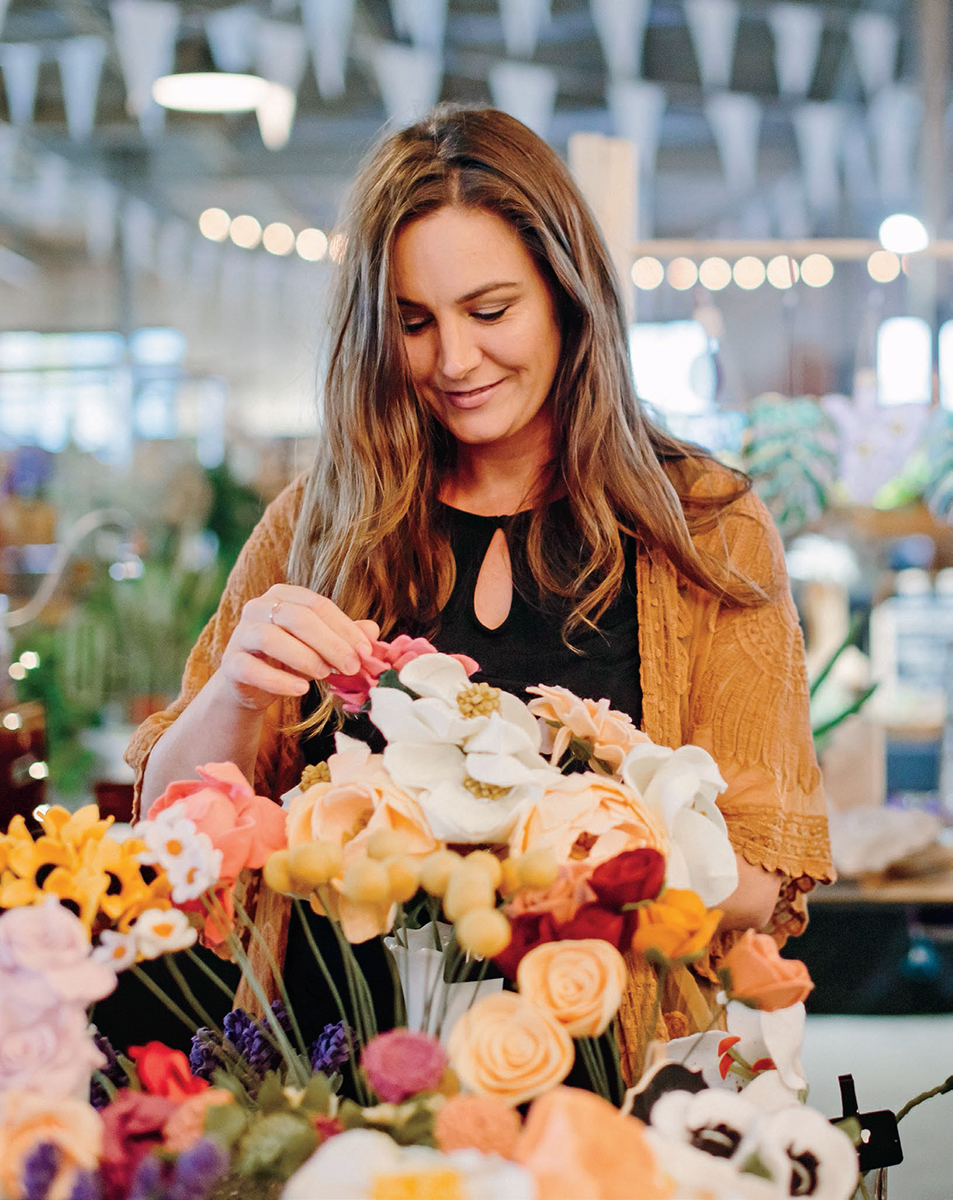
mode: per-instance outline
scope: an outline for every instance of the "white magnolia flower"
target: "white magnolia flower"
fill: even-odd
[[[674,749],[645,742],[634,746],[627,754],[620,769],[621,780],[640,794],[649,808],[664,822],[671,844],[667,860],[666,882],[668,886],[695,890],[707,907],[716,906],[736,889],[738,881],[737,862],[728,836],[726,823],[715,801],[726,785],[710,755],[702,747],[687,745]]]
[[[138,917],[132,928],[135,937],[138,956],[143,959],[154,959],[165,953],[171,953],[192,946],[197,938],[197,931],[189,922],[185,914],[177,909],[171,908],[166,910],[152,909],[147,910]]]
[[[99,943],[92,951],[91,958],[110,967],[118,973],[137,961],[137,941],[134,933],[123,933],[106,930],[100,934]]]
[[[287,1182],[281,1194],[281,1200],[368,1200],[380,1196],[451,1196],[459,1200],[534,1200],[536,1189],[533,1176],[523,1167],[499,1157],[468,1150],[445,1154],[425,1146],[399,1146],[387,1133],[366,1129],[353,1129],[326,1140]]]

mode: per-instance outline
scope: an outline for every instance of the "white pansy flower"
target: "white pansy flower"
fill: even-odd
[[[135,934],[105,930],[100,934],[99,943],[93,950],[91,956],[93,960],[108,966],[116,972],[122,971],[136,962],[138,954]]]
[[[707,907],[713,907],[730,895],[738,885],[737,861],[728,836],[726,823],[715,801],[726,785],[709,753],[699,746],[686,745],[674,750],[648,742],[635,745],[627,754],[620,769],[621,780],[640,794],[649,808],[664,822],[671,844],[667,859],[666,886],[695,890]]]
[[[152,909],[146,910],[137,919],[132,928],[135,936],[138,955],[143,959],[154,959],[165,953],[171,953],[192,946],[197,938],[197,931],[189,922],[185,914],[175,908],[166,910]]]
[[[461,1200],[532,1200],[536,1195],[535,1179],[524,1167],[495,1155],[485,1155],[472,1149],[445,1154],[424,1145],[400,1146],[386,1133],[368,1129],[352,1129],[327,1140],[286,1183],[280,1200],[369,1200],[381,1196],[452,1196]]]

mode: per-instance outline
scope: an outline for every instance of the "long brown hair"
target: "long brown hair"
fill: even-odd
[[[585,202],[556,152],[526,127],[502,111],[441,106],[427,119],[382,140],[355,181],[344,230],[347,240],[331,305],[331,337],[319,450],[307,483],[290,558],[289,579],[331,597],[349,616],[375,618],[386,633],[400,625],[433,630],[452,587],[455,570],[448,543],[435,529],[434,512],[440,480],[453,463],[454,444],[418,397],[409,375],[392,279],[392,247],[404,224],[451,204],[497,213],[516,230],[552,289],[563,345],[551,395],[557,461],[552,464],[549,495],[567,495],[582,552],[570,572],[547,528],[545,503],[533,511],[527,542],[527,561],[539,587],[569,598],[571,607],[564,634],[595,621],[619,592],[625,566],[620,530],[664,551],[685,578],[735,604],[757,604],[765,594],[723,559],[707,556],[694,546],[691,533],[748,489],[747,480],[658,428],[645,414],[635,394],[629,365],[624,310],[613,265]],[[689,499],[690,482],[705,470],[721,473],[717,496]]]

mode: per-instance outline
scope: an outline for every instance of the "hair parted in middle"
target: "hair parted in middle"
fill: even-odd
[[[399,624],[432,633],[453,585],[454,566],[448,542],[434,519],[441,477],[454,463],[455,443],[416,394],[408,368],[391,272],[395,236],[410,222],[453,204],[497,214],[515,230],[552,291],[562,349],[550,396],[555,455],[530,522],[526,560],[538,586],[571,601],[563,635],[571,645],[572,629],[595,622],[619,592],[625,568],[620,530],[664,551],[685,578],[733,603],[757,604],[765,594],[726,563],[697,551],[691,533],[747,490],[747,479],[657,427],[645,414],[635,393],[628,355],[627,322],[615,270],[590,211],[558,154],[524,125],[499,110],[440,106],[424,121],[384,137],[355,180],[343,229],[347,240],[330,307],[330,350],[324,389],[319,449],[306,486],[289,564],[289,579],[329,596],[350,616],[377,620],[385,636]],[[546,499],[567,496],[578,542],[567,563],[564,537],[548,536]],[[714,473],[718,494],[695,500],[687,495],[695,478]]]

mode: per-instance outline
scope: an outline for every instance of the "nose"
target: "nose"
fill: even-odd
[[[482,356],[476,330],[472,328],[466,318],[461,319],[453,317],[440,322],[438,328],[439,345],[438,354],[438,372],[448,380],[459,380],[464,378],[478,366]]]

